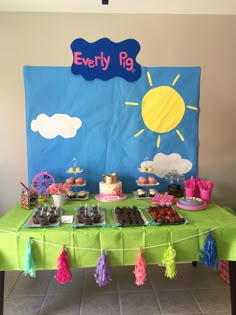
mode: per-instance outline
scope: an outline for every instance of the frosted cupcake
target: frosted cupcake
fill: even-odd
[[[141,177],[138,178],[138,182],[140,185],[144,185],[148,184],[148,182],[147,178],[141,176]]]
[[[148,176],[148,183],[151,184],[156,184],[157,183],[156,179],[152,176]]]

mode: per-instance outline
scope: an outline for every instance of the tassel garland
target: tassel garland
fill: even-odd
[[[69,262],[65,246],[63,246],[63,249],[59,257],[58,258],[58,269],[57,273],[54,277],[59,283],[63,284],[72,280],[72,276],[69,264]]]
[[[217,251],[216,242],[213,238],[211,232],[209,232],[205,241],[205,243],[203,247],[200,252],[200,261],[207,266],[217,269],[218,264],[217,255]]]
[[[104,250],[103,250],[101,255],[98,260],[96,268],[96,271],[94,275],[96,282],[100,287],[103,286],[104,286],[111,282],[112,278],[111,277],[111,270],[107,262],[107,259]]]
[[[174,249],[172,245],[169,245],[169,246],[165,252],[164,251],[164,256],[162,260],[162,265],[166,267],[165,274],[166,277],[172,279],[176,276],[176,263],[175,259],[176,255],[176,251]]]
[[[137,286],[143,285],[146,279],[146,263],[141,251],[140,249],[137,258],[135,268],[133,272],[134,272],[135,277],[136,281],[135,282]]]
[[[35,265],[32,254],[31,242],[31,238],[29,238],[26,249],[25,262],[24,274],[26,275],[30,275],[32,277],[36,277],[36,272]]]

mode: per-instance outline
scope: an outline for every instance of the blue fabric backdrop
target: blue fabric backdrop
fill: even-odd
[[[164,174],[174,169],[185,174],[186,178],[197,175],[198,124],[199,110],[200,67],[142,67],[142,74],[139,80],[130,82],[118,77],[105,81],[98,79],[87,81],[81,76],[72,75],[70,67],[46,67],[24,66],[24,74],[26,105],[26,127],[28,162],[28,176],[29,186],[36,173],[46,171],[52,174],[57,182],[63,182],[69,177],[65,170],[73,166],[73,158],[77,158],[77,165],[85,170],[81,175],[87,180],[86,190],[96,193],[99,188],[98,184],[102,179],[102,174],[116,172],[123,183],[123,192],[130,192],[137,189],[136,180],[140,175],[138,169],[146,157],[155,170],[152,175],[161,183],[159,190],[164,192],[165,188]],[[144,113],[142,109],[146,94],[156,87],[171,87],[174,96],[178,95],[184,103],[184,114],[177,126],[165,132],[152,131],[144,120]],[[160,118],[166,127],[168,120],[173,127],[172,119],[176,115],[169,116],[169,111],[165,112],[166,106],[158,107],[157,103],[148,107],[155,117]],[[171,100],[173,107],[179,105],[179,99],[174,104]],[[164,89],[160,88],[160,92],[165,96]],[[162,103],[168,104],[168,100],[164,99]],[[161,117],[158,112],[161,107]],[[153,115],[149,113],[149,119]]]

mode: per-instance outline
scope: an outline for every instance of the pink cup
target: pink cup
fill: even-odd
[[[200,198],[206,202],[207,203],[209,203],[211,199],[211,194],[212,190],[204,190],[200,189]]]
[[[196,189],[194,188],[186,188],[185,186],[185,196],[188,197],[196,197]]]

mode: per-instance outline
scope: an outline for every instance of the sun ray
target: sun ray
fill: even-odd
[[[179,78],[180,76],[180,74],[178,74],[175,78],[173,82],[172,81],[172,86],[174,86]]]
[[[159,148],[160,147],[160,143],[161,139],[160,135],[158,135],[157,140],[157,147]]]
[[[137,106],[140,104],[137,102],[125,102],[125,105],[130,105]]]
[[[142,129],[133,136],[136,137],[140,135],[144,132],[144,129]]]
[[[180,131],[176,129],[176,132],[179,137],[183,142],[184,140],[184,138]]]
[[[198,111],[197,110],[199,109],[197,107],[188,105],[189,106],[185,106],[190,109]]]
[[[150,72],[147,72],[147,76],[148,80],[150,86],[153,86],[152,80]]]

